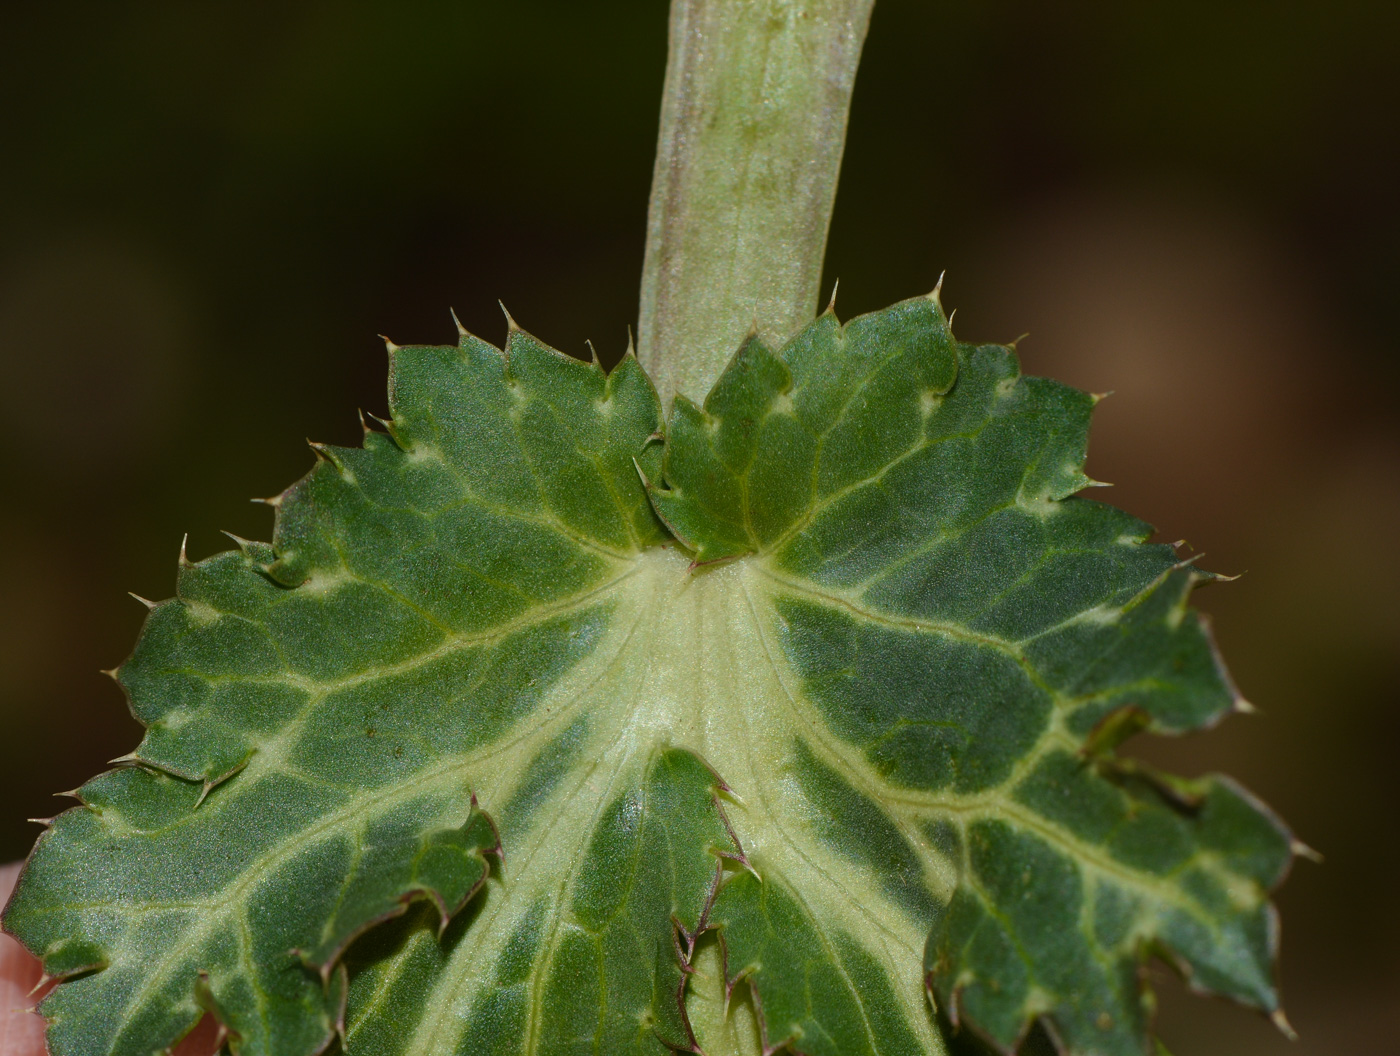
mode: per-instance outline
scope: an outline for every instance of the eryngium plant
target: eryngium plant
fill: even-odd
[[[180,567],[175,598],[153,606],[134,654],[116,673],[147,733],[121,767],[91,780],[41,837],[4,921],[61,983],[42,1005],[56,1056],[141,1056],[165,1050],[210,1013],[230,1050],[248,1056],[310,1056],[338,1043],[349,1056],[512,1053],[911,1056],[979,1045],[1009,1053],[1034,1026],[1065,1054],[1140,1056],[1154,1049],[1145,962],[1163,958],[1201,989],[1276,1014],[1277,923],[1269,898],[1299,847],[1269,811],[1227,778],[1174,779],[1116,753],[1127,735],[1201,730],[1243,706],[1188,595],[1209,578],[1129,515],[1081,496],[1092,395],[1021,373],[1013,349],[957,342],[935,292],[841,324],[832,308],[781,342],[750,332],[702,402],[664,401],[631,351],[610,372],[556,352],[511,323],[503,351],[463,331],[456,346],[390,346],[389,415],[355,449],[318,445],[313,471],[275,499],[274,538]],[[673,282],[650,338],[654,358],[696,322],[663,325],[685,280],[649,272],[654,287]],[[669,371],[668,388],[695,384],[703,369]]]

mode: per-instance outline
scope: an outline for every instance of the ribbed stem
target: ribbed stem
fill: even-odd
[[[651,198],[641,295],[638,354],[667,404],[677,391],[701,400],[752,326],[769,342],[780,343],[814,316],[855,75],[874,0],[672,0],[669,53]]]

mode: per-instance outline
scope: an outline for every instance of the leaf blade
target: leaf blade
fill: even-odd
[[[148,732],[129,769],[85,785],[86,807],[56,825],[5,920],[57,968],[93,970],[50,998],[57,1052],[137,1052],[175,1040],[207,1004],[231,1026],[238,1051],[308,1056],[340,1029],[364,1052],[426,1056],[440,1051],[706,1053],[937,1054],[949,1049],[926,992],[957,1028],[1007,1052],[1031,1032],[1072,1054],[1149,1052],[1151,1015],[1139,971],[1150,955],[1174,959],[1200,988],[1274,1011],[1277,926],[1268,897],[1292,861],[1292,837],[1266,809],[1225,779],[1175,780],[1117,754],[1128,734],[1203,729],[1239,708],[1240,698],[1188,596],[1205,579],[1129,515],[1080,497],[1092,397],[1021,373],[1011,349],[956,343],[934,295],[840,324],[830,311],[777,351],[747,341],[701,408],[679,399],[664,431],[654,390],[630,357],[610,374],[560,355],[513,325],[503,353],[466,334],[457,348],[391,348],[391,420],[359,449],[318,448],[318,466],[280,498],[274,540],[181,569],[177,599],[156,607],[121,680]],[[112,847],[86,914],[61,907],[95,846]],[[133,848],[164,840],[183,870],[140,865]],[[131,938],[143,913],[160,923],[144,966]],[[176,906],[185,890],[237,896]],[[99,890],[127,874],[136,898]],[[437,906],[382,923],[423,897]]]

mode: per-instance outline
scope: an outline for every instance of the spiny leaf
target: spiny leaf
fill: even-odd
[[[341,1032],[347,1054],[423,1056],[445,1052],[873,1056],[1013,1049],[1027,1036],[1076,1056],[1153,1053],[1145,961],[1165,957],[1199,988],[1274,1012],[1277,927],[1268,895],[1291,863],[1292,839],[1268,811],[1225,778],[1175,779],[1117,754],[1127,735],[1200,730],[1242,706],[1188,597],[1206,579],[1126,513],[1080,498],[1091,396],[1020,372],[1010,349],[956,343],[934,296],[842,323],[829,311],[777,351],[748,340],[701,407],[679,398],[664,427],[655,392],[630,355],[610,374],[560,355],[512,325],[504,353],[466,334],[456,348],[391,346],[390,418],[356,450],[319,446],[317,467],[278,499],[274,539],[181,568],[176,599],[156,606],[120,679],[148,732],[126,767],[95,779],[40,840],[5,923],[65,981],[44,1004],[56,1056],[145,1055],[173,1043],[208,1007],[228,1028],[235,1053],[312,1056]]]

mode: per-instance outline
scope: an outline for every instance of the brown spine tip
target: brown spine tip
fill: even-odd
[[[1290,850],[1293,855],[1308,860],[1317,864],[1323,864],[1325,860],[1322,854],[1296,837],[1291,839]]]
[[[186,532],[182,538],[179,551],[178,560],[178,566],[183,569],[193,567],[194,563],[190,561],[187,555],[187,549],[188,533]]]
[[[449,308],[449,312],[460,338],[470,337],[469,331],[465,328],[456,314],[454,308]]]
[[[632,460],[636,471],[641,482],[645,490],[650,491],[653,487],[652,483],[641,466],[638,460],[634,457]]]
[[[1298,1037],[1297,1033],[1289,1022],[1282,1008],[1273,1011],[1270,1017],[1271,1020],[1280,1032],[1291,1041],[1297,1041]]]
[[[833,287],[829,301],[824,314],[835,315],[837,295],[839,290],[839,276],[834,282]]]
[[[150,600],[134,592],[129,592],[127,594],[145,606],[148,610],[152,610],[157,607],[157,603]]]
[[[400,346],[390,339],[387,335],[381,334],[378,335],[384,343],[388,354],[393,355],[399,350]]]
[[[251,541],[225,530],[221,530],[221,534],[223,534],[232,541],[246,557],[248,553],[248,547],[251,545]]]

